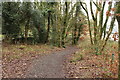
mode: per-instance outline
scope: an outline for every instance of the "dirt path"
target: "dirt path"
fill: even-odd
[[[67,47],[67,48],[61,51],[58,51],[52,54],[45,56],[41,57],[38,59],[33,61],[31,65],[28,69],[27,74],[26,72],[27,76],[25,77],[32,78],[64,78],[65,76],[64,72],[65,73],[63,69],[63,65],[65,60],[67,56],[68,55],[73,53],[77,51],[79,49],[76,47]]]

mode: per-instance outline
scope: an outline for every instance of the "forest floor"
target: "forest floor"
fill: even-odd
[[[2,49],[3,55],[2,63],[3,65],[3,77],[6,78],[48,78],[90,78],[117,78],[118,66],[118,58],[117,51],[118,45],[117,47],[117,42],[111,41],[108,42],[108,45],[107,45],[103,54],[97,55],[93,53],[94,50],[92,49],[90,44],[88,40],[84,40],[77,46],[73,46],[65,48],[59,48],[47,45],[3,45]],[[114,54],[114,60],[112,60],[112,54]]]
[[[60,51],[64,49],[65,48],[52,47],[54,46],[46,45],[40,45],[42,44],[38,45],[14,45],[6,44],[2,44],[2,70],[3,68],[2,73],[3,78],[24,78],[25,73],[32,61],[37,59],[41,57],[42,56],[44,56],[52,53],[56,51]]]
[[[105,52],[104,50],[103,54],[96,55],[93,51],[94,51],[91,47],[91,46],[88,40],[86,40],[82,41],[79,45],[79,49],[80,47],[79,51],[78,51],[74,54],[69,55],[68,59],[66,60],[64,68],[66,71],[65,76],[68,78],[117,78],[118,72],[117,74],[118,70],[118,58],[117,51],[118,47],[117,42],[113,41],[108,41],[108,43],[105,48]],[[112,61],[112,54],[114,54],[114,58]]]

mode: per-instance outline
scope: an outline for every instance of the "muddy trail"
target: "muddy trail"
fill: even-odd
[[[26,75],[26,77],[31,78],[65,78],[65,72],[63,68],[63,65],[65,61],[66,60],[68,55],[76,52],[78,49],[77,47],[68,47],[64,49],[65,50],[55,52],[51,54],[44,56],[41,57],[36,60],[32,61],[32,63],[28,69]]]

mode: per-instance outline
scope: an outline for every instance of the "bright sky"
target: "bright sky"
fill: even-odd
[[[90,19],[92,19],[91,13],[90,10],[90,0],[88,1],[89,0],[85,0],[86,5],[87,3],[88,12],[89,10]],[[104,16],[103,21],[105,21],[106,17],[106,12],[108,8],[108,3],[106,3],[104,11]],[[114,30],[113,28],[113,33],[116,32],[118,32],[118,25],[117,21],[115,21]],[[109,30],[109,28],[112,16],[111,18],[110,16],[110,18],[107,25],[107,30]],[[96,9],[96,8],[93,3],[93,11],[97,10]],[[115,3],[114,1],[113,3]],[[113,7],[113,6],[112,5],[112,7]]]

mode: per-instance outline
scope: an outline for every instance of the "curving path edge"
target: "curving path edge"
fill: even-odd
[[[61,51],[57,51],[54,53],[44,56],[41,57],[36,60],[33,60],[32,64],[30,66],[27,71],[26,76],[26,77],[31,78],[65,78],[65,71],[63,69],[63,65],[67,56],[68,55],[74,53],[78,50],[78,48],[74,46],[75,47],[68,47]]]

